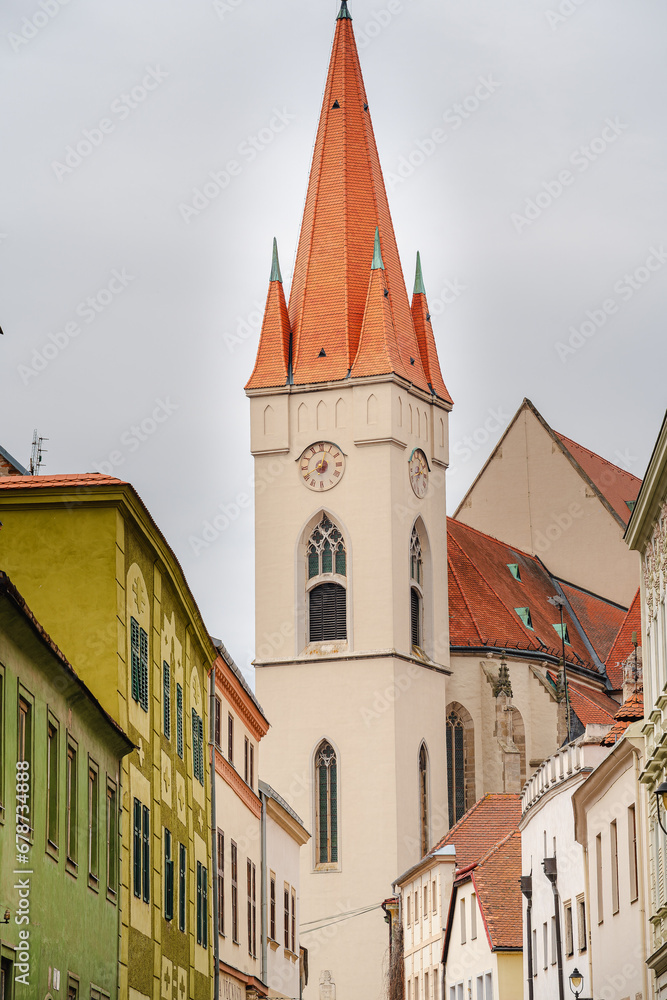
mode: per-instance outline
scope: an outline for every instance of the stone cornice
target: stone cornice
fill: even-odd
[[[268,732],[269,724],[247,693],[241,686],[231,670],[219,656],[215,663],[216,686],[240,715],[255,738],[259,741]]]
[[[661,504],[667,492],[667,414],[666,414],[655,444],[653,452],[624,537],[629,547],[639,551],[644,549],[660,509]]]
[[[222,777],[258,820],[261,816],[261,803],[259,798],[240,776],[233,766],[223,757],[219,750],[215,750],[215,763],[216,773]]]

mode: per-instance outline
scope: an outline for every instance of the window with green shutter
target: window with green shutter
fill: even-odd
[[[200,861],[197,861],[196,876],[196,936],[197,944],[202,944],[202,866]]]
[[[174,872],[172,853],[172,840],[170,831],[164,827],[164,892],[165,896],[164,903],[164,916],[166,921],[171,921],[173,917]]]
[[[204,782],[204,762],[203,739],[203,720],[198,715],[194,707],[192,710],[192,734],[193,756],[193,768],[194,776],[203,786]]]
[[[180,842],[179,847],[179,916],[178,920],[179,924],[179,930],[184,932],[186,925],[186,846]]]
[[[324,583],[312,589],[309,594],[309,642],[321,642],[343,640],[347,638],[346,621],[346,591],[342,586],[336,583]]]
[[[178,756],[182,759],[184,754],[183,741],[183,693],[181,684],[177,683],[176,688],[176,707],[177,747]]]
[[[171,675],[170,664],[163,660],[163,728],[164,734],[167,739],[171,739]]]
[[[139,799],[134,798],[134,824],[133,847],[134,858],[133,873],[133,884],[134,894],[137,898],[141,898],[142,886],[142,807]]]
[[[143,901],[150,902],[150,815],[148,807],[142,805],[142,812],[143,828],[142,835],[143,857],[143,869],[142,873],[143,879]]]
[[[131,616],[130,630],[131,642],[131,690],[132,698],[139,703],[144,711],[148,712],[148,637],[144,629],[140,627],[137,621]]]

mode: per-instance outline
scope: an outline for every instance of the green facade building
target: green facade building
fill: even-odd
[[[55,641],[77,667],[80,676],[137,748],[122,762],[119,1000],[211,1000],[214,963],[211,929],[212,895],[210,777],[206,748],[208,736],[208,673],[217,655],[175,556],[132,486],[109,476],[91,475],[74,476],[0,477],[0,519],[3,523],[0,551],[0,569],[7,570]]]
[[[8,577],[0,572],[0,912],[6,921],[0,924],[1,971],[0,1000],[31,1000],[49,996],[71,1000],[94,1000],[117,997],[120,918],[119,908],[121,760],[133,750],[133,744],[97,701],[38,622]]]

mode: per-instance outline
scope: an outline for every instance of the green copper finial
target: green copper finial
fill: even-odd
[[[352,19],[348,9],[346,0],[342,0],[340,9],[336,19]]]
[[[379,233],[379,227],[376,227],[375,235],[374,252],[371,268],[372,270],[379,269],[384,269],[384,265],[381,252]]]
[[[420,255],[418,250],[416,261],[416,271],[414,289],[414,294],[425,294],[425,290],[422,273]]]
[[[273,243],[272,265],[270,279],[271,282],[276,281],[282,282],[282,278],[279,264],[276,238],[274,236]]]

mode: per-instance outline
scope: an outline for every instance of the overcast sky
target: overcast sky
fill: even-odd
[[[247,674],[253,655],[253,513],[241,498],[251,493],[248,412],[243,386],[252,370],[269,274],[272,236],[277,236],[286,291],[289,287],[338,0],[201,0],[116,0],[113,4],[79,0],[4,0],[0,12],[3,87],[0,209],[1,445],[27,465],[34,427],[47,439],[46,474],[103,470],[133,482],[180,559],[210,631],[221,637]],[[642,477],[664,414],[667,233],[665,120],[667,7],[659,0],[349,0],[405,275],[411,291],[415,252],[420,250],[443,374],[455,402],[451,423],[452,464],[447,503],[452,511],[525,395],[553,427]],[[206,522],[236,503],[238,516],[206,546],[199,545]]]

